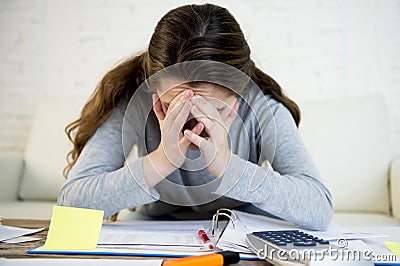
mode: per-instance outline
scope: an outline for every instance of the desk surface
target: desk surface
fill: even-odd
[[[102,259],[110,259],[114,258],[119,259],[160,259],[158,258],[141,257],[127,256],[112,256],[90,255],[51,255],[27,254],[26,251],[44,244],[48,231],[49,221],[37,220],[6,219],[2,219],[2,224],[5,225],[21,227],[28,228],[36,228],[45,227],[45,230],[29,236],[38,237],[42,239],[40,240],[17,244],[8,244],[0,242],[0,257],[9,258],[69,258]],[[249,266],[270,265],[264,261],[240,261],[237,265]]]

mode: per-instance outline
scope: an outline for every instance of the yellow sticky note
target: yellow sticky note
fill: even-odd
[[[400,242],[395,242],[385,241],[385,243],[388,249],[393,253],[398,256],[400,256]]]
[[[41,249],[44,250],[90,250],[96,247],[100,233],[104,214],[104,211],[88,209],[59,206],[54,206],[53,209],[52,216],[48,233],[45,244]]]

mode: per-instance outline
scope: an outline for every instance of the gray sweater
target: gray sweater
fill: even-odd
[[[59,205],[105,210],[106,218],[126,208],[133,208],[137,211],[152,216],[168,215],[181,219],[209,219],[218,208],[231,208],[280,218],[294,223],[308,229],[323,230],[329,225],[333,211],[331,196],[321,179],[300,137],[293,119],[287,108],[267,95],[264,95],[256,89],[250,88],[246,95],[239,99],[238,115],[229,130],[229,143],[232,154],[223,178],[217,179],[206,171],[201,151],[189,150],[185,164],[154,187],[150,189],[145,182],[141,158],[157,148],[160,142],[160,132],[158,122],[151,108],[151,95],[148,91],[135,94],[131,101],[121,101],[114,109],[110,117],[97,130],[84,147],[66,182],[60,191],[58,201]],[[134,146],[138,147],[139,157],[131,158],[127,156]]]

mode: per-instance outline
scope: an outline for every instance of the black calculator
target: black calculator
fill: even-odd
[[[295,253],[302,254],[307,251],[311,250],[316,253],[326,250],[330,247],[329,241],[317,237],[299,230],[281,230],[279,231],[263,231],[250,233],[246,235],[246,240],[249,247],[259,258],[264,259],[274,264],[278,261],[284,259],[290,261],[296,259]]]

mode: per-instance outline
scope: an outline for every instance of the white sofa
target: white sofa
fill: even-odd
[[[334,221],[344,225],[399,225],[400,215],[400,162],[391,162],[388,139],[388,131],[387,114],[383,100],[378,97],[361,97],[349,99],[299,101],[303,114],[300,131],[328,187],[333,195],[335,207]],[[77,118],[84,101],[73,98],[64,97],[60,98],[45,99],[39,104],[34,116],[29,142],[23,155],[9,154],[0,154],[1,181],[0,186],[0,216],[10,218],[26,218],[47,219],[51,217],[52,206],[56,203],[57,192],[65,180],[61,174],[66,162],[65,157],[71,146],[64,132],[65,125]],[[125,211],[125,217],[131,215]]]
[[[70,144],[64,131],[65,126],[77,118],[84,103],[84,97],[61,97],[59,98],[45,98],[40,101],[34,113],[33,119],[28,142],[23,155],[15,154],[0,154],[1,183],[0,188],[0,215],[4,218],[25,218],[50,219],[53,205],[55,205],[58,191],[61,186],[65,181],[62,172],[66,164],[66,154],[72,148],[72,144]]]
[[[334,221],[340,224],[351,226],[400,225],[400,161],[392,160],[390,154],[389,131],[387,110],[383,98],[376,96],[365,96],[353,98],[305,101],[298,102],[302,110],[303,120],[300,127],[300,132],[310,153],[333,197],[335,210]]]

